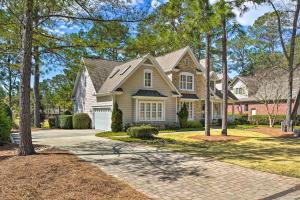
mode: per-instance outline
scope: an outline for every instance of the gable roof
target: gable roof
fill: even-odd
[[[288,72],[282,69],[277,69],[278,76],[268,82],[268,85],[270,84],[270,86],[266,86],[265,84],[260,86],[258,85],[259,78],[255,76],[251,76],[245,77],[247,76],[236,77],[230,85],[232,86],[238,80],[242,80],[240,81],[244,82],[247,87],[249,95],[249,98],[242,99],[239,101],[256,101],[262,98],[262,97],[272,99],[279,95],[281,98],[281,100],[286,100],[288,95]],[[292,98],[295,99],[297,95],[300,90],[300,69],[298,69],[294,71],[293,81],[293,85]],[[280,90],[276,90],[274,91],[271,86],[273,82],[275,85],[279,80],[280,82],[280,86],[281,86]]]
[[[234,85],[238,80],[242,81],[246,86],[248,90],[248,94],[249,96],[254,95],[257,91],[258,90],[257,83],[257,79],[253,76],[238,76],[236,77],[235,77],[229,85],[230,87]]]
[[[122,64],[122,62],[112,61],[105,60],[92,58],[83,58],[82,60],[89,74],[93,84],[96,92],[99,90],[107,78],[110,73],[112,72],[115,67],[121,64]]]
[[[165,74],[161,68],[161,66],[157,62],[154,57],[153,57],[149,54],[146,55],[140,58],[132,60],[128,62],[122,64],[115,67],[107,77],[105,81],[101,87],[97,92],[99,94],[105,94],[110,93],[114,91],[122,85],[144,62],[150,60],[157,69],[160,74],[167,83],[172,89],[174,91],[178,93],[179,93],[177,89],[168,78]]]
[[[186,53],[189,53],[192,59],[195,63],[198,69],[199,69],[202,71],[204,69],[197,60],[191,50],[189,46],[177,50],[164,55],[155,58],[164,71],[165,72],[169,72],[173,70],[173,68],[177,66],[177,65]]]

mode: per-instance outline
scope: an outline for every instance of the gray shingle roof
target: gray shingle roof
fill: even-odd
[[[183,48],[164,55],[162,56],[156,57],[156,59],[157,61],[165,72],[168,72],[172,70],[178,62],[179,60],[187,50],[190,47],[185,47]]]
[[[139,90],[134,94],[131,96],[136,96],[151,97],[168,97],[155,90],[145,90],[141,89]]]
[[[107,78],[114,68],[115,67],[123,63],[121,62],[111,61],[99,59],[91,58],[83,58],[83,61],[88,72],[91,78],[93,84],[96,91],[98,91]]]
[[[212,93],[218,97],[222,99],[223,98],[223,94],[221,90],[215,89],[216,90],[211,89]],[[229,90],[228,91],[228,97],[232,99],[233,100],[238,100],[236,96]]]
[[[193,94],[181,93],[182,97],[181,95],[181,98],[186,99],[199,99],[199,97],[195,94]]]
[[[111,92],[137,67],[143,60],[145,56],[137,59],[135,59],[130,61],[114,67],[114,68],[111,72],[107,77],[105,81],[102,85],[100,89],[95,91],[103,94]]]

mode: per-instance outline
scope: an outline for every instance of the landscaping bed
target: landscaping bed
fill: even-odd
[[[75,156],[63,151],[53,149],[49,150],[43,151],[36,155],[23,157],[12,156],[8,159],[0,160],[0,199],[10,200],[33,199],[54,199],[87,199],[92,200],[96,199],[111,200],[120,199],[145,200],[150,198],[136,191],[125,183],[115,178],[104,173],[100,169],[93,165],[80,159]],[[10,151],[7,147],[7,152],[14,150],[13,146]]]

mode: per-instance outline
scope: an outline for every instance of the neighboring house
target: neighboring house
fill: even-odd
[[[162,125],[178,123],[177,113],[185,102],[188,109],[188,120],[199,120],[204,118],[204,104],[205,80],[204,73],[205,67],[199,63],[188,46],[181,49],[156,58],[148,54],[144,56],[124,63],[120,62],[108,61],[99,59],[83,58],[83,67],[77,76],[73,92],[74,112],[84,112],[89,114],[93,122],[94,129],[110,130],[111,122],[111,114],[114,102],[117,102],[123,113],[123,123],[147,123]],[[215,82],[211,81],[212,106],[212,120],[221,118],[222,96],[222,92],[215,87]],[[230,92],[230,103],[238,99]],[[216,73],[211,72],[212,79]]]
[[[273,81],[272,79],[268,81],[261,80],[255,76],[239,76],[233,79],[229,86],[231,91],[239,100],[235,102],[235,106],[229,105],[227,110],[234,113],[253,115],[266,115],[268,114],[264,99],[270,98],[269,99],[268,107],[272,108],[272,100],[276,99],[275,95],[279,96],[278,97],[278,113],[276,114],[282,115],[286,114],[287,108],[286,100],[287,96],[288,79],[288,75],[285,70],[280,73],[285,73],[280,78],[277,76],[273,77]],[[300,70],[296,70],[294,74],[293,85],[293,99],[295,100],[300,89]],[[278,79],[279,79],[280,87],[275,91],[271,88],[272,84],[278,84]],[[300,114],[300,107],[297,108],[297,113]],[[269,86],[265,86],[268,84]],[[262,83],[260,82],[265,81]]]

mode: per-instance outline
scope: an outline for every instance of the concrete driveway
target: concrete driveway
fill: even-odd
[[[53,146],[58,147],[68,147],[80,144],[81,142],[96,141],[98,137],[95,137],[95,133],[100,132],[92,129],[84,130],[75,130],[77,129],[71,130],[56,129],[52,129],[50,130],[41,130],[33,132],[32,133],[33,142],[36,144],[40,144]]]
[[[177,153],[170,151],[158,149],[152,147],[120,142],[102,138],[98,138],[93,135],[98,131],[90,130],[52,130],[48,131],[39,131],[33,133],[34,142],[36,143],[55,146],[70,151],[83,159],[91,162],[97,165],[106,173],[121,179],[139,191],[154,199],[165,200],[199,200],[203,199],[208,200],[237,200],[244,199],[248,200],[262,199],[266,200],[277,199],[300,200],[300,179],[287,177],[253,170],[222,162],[211,159],[193,156],[182,153]]]

